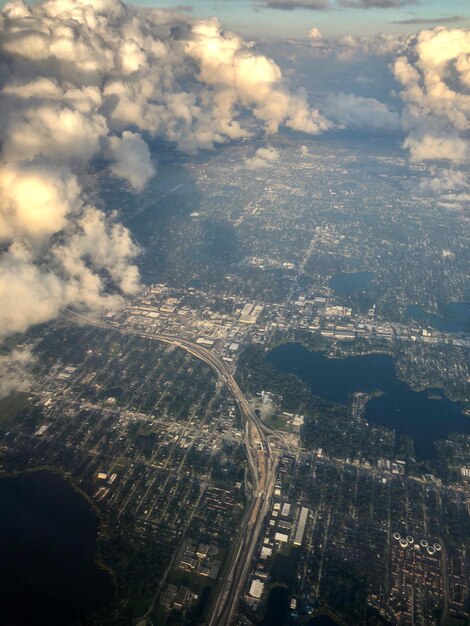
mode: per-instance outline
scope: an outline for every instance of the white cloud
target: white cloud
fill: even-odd
[[[0,356],[0,400],[15,392],[23,392],[28,391],[32,383],[33,379],[31,372],[31,366],[35,363],[36,359],[29,348],[24,348],[20,349],[13,349],[10,353]]]
[[[135,260],[138,250],[127,230],[116,221],[116,216],[107,215],[88,203],[86,189],[81,188],[76,174],[86,171],[89,164],[107,162],[112,175],[125,179],[137,191],[141,191],[155,170],[146,141],[148,135],[171,141],[181,150],[193,152],[233,139],[251,136],[255,124],[271,134],[281,125],[317,135],[331,125],[317,110],[308,107],[304,93],[290,94],[278,65],[236,35],[222,29],[217,20],[192,20],[169,11],[128,7],[118,0],[48,0],[30,5],[18,0],[5,6],[0,21],[0,48],[4,64],[0,73],[0,240],[3,246],[0,255],[0,336],[27,330],[29,326],[55,317],[65,305],[100,309],[120,305],[123,294],[134,293],[140,282]],[[269,156],[260,159],[269,162]]]
[[[0,241],[4,243],[17,238],[23,238],[34,244],[45,244],[50,237],[61,230],[66,226],[70,214],[76,211],[80,205],[79,195],[80,191],[76,178],[68,168],[61,167],[42,161],[14,163],[0,165]]]
[[[457,163],[467,162],[469,155],[467,134],[470,129],[470,95],[467,90],[468,84],[468,60],[470,53],[470,29],[451,29],[444,27],[438,27],[432,30],[424,30],[409,38],[403,55],[397,58],[393,66],[394,75],[403,87],[401,96],[405,104],[404,124],[409,134],[404,144],[410,151],[410,156],[413,161],[423,161],[444,160]]]
[[[141,191],[155,172],[155,168],[151,160],[150,151],[147,144],[140,135],[129,131],[124,131],[121,138],[117,137],[110,137],[109,144],[110,155],[114,162],[110,167],[113,174],[118,177],[127,180],[137,191]]]
[[[279,159],[279,152],[275,149],[271,147],[267,147],[263,148],[259,148],[256,152],[254,156],[246,160],[245,165],[248,169],[256,169],[270,167],[273,163]]]
[[[468,173],[466,172],[453,169],[441,169],[431,166],[429,169],[429,177],[422,179],[420,185],[421,189],[432,193],[439,192],[461,190],[467,188],[468,184]]]
[[[320,30],[316,27],[315,26],[311,28],[309,32],[309,37],[312,39],[318,39],[322,37]]]
[[[394,55],[403,49],[408,36],[392,33],[380,33],[373,36],[359,36],[345,35],[336,40],[333,39],[328,42],[331,49],[335,51],[340,58],[346,61],[358,58],[362,58],[370,56],[387,56]]]
[[[328,117],[343,127],[361,128],[368,129],[398,130],[400,126],[399,114],[389,110],[386,105],[372,98],[366,98],[350,94],[340,93],[330,95],[325,98],[321,108],[328,112]]]
[[[308,109],[305,97],[301,92],[292,96],[282,84],[282,73],[278,65],[272,60],[264,56],[253,52],[250,45],[242,41],[238,36],[222,31],[219,22],[214,19],[193,25],[192,36],[186,43],[186,53],[198,62],[200,70],[199,77],[203,82],[217,89],[218,99],[215,104],[219,117],[216,130],[224,132],[230,136],[227,116],[232,117],[235,103],[252,108],[254,117],[263,122],[268,133],[275,133],[282,124],[297,130],[317,135],[329,127],[328,121],[315,110]],[[236,136],[240,136],[238,123],[234,129]]]
[[[456,163],[462,163],[468,160],[468,142],[455,134],[445,134],[448,132],[440,127],[436,127],[428,132],[420,123],[420,128],[412,131],[408,137],[404,140],[404,147],[409,149],[410,157],[413,162],[440,160],[444,160]]]
[[[402,121],[407,135],[403,146],[408,149],[411,161],[427,163],[429,176],[422,181],[421,188],[427,192],[441,194],[439,201],[442,208],[457,209],[468,204],[469,197],[465,190],[469,188],[468,176],[464,175],[461,168],[467,168],[470,161],[469,137],[470,123],[469,63],[470,53],[470,29],[438,27],[431,30],[424,30],[408,38],[403,54],[396,59],[393,65],[394,75],[403,88],[400,94],[405,106]],[[458,189],[461,193],[453,193]]]

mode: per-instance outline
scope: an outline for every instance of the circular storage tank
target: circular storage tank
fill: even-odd
[[[426,539],[423,539],[420,541],[420,545],[425,548],[429,545],[427,540]]]
[[[402,538],[401,537],[400,533],[396,532],[393,534],[393,538],[398,541]]]
[[[435,549],[433,547],[429,546],[427,549],[428,554],[430,555],[434,555],[435,553]]]
[[[437,551],[441,551],[441,545],[438,543],[434,543],[433,546],[434,550]]]
[[[406,541],[410,544],[413,544],[414,542],[414,538],[410,535],[406,537]]]
[[[399,540],[400,545],[402,548],[406,548],[408,545],[408,543],[405,538],[404,540],[403,538]]]

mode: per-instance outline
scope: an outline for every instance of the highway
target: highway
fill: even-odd
[[[141,336],[172,344],[183,349],[211,366],[221,379],[230,389],[239,407],[242,420],[245,443],[252,485],[252,491],[229,561],[225,566],[218,589],[218,595],[212,606],[211,616],[208,621],[208,626],[229,626],[234,619],[240,598],[243,593],[247,577],[251,567],[252,558],[270,502],[271,496],[275,486],[277,458],[273,452],[268,436],[252,406],[244,395],[226,364],[216,355],[202,346],[185,339],[159,334],[137,333]],[[125,329],[116,329],[125,334],[135,332]],[[267,429],[271,438],[273,433]]]
[[[233,548],[222,572],[222,576],[217,589],[217,596],[213,603],[211,613],[207,622],[208,626],[230,626],[235,616],[251,566],[253,556],[275,485],[278,454],[272,447],[270,441],[277,438],[283,444],[283,438],[273,431],[263,425],[224,361],[208,349],[187,339],[161,334],[140,332],[92,320],[83,315],[67,310],[72,317],[84,320],[89,324],[124,334],[131,334],[171,344],[181,348],[209,365],[229,388],[236,401],[240,411],[251,481],[252,491]]]

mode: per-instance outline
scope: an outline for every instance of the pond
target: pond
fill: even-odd
[[[329,285],[337,294],[346,296],[354,293],[365,290],[375,275],[374,272],[368,271],[359,271],[357,272],[340,272],[334,275],[329,281]]]
[[[289,594],[287,588],[278,586],[280,587],[273,587],[270,592],[268,597],[265,617],[262,623],[262,626],[284,626],[286,620],[289,614]]]
[[[419,322],[423,322],[438,330],[443,332],[462,333],[470,333],[470,302],[450,302],[445,305],[442,316],[428,312],[420,306],[416,304],[410,304],[407,308],[407,316]]]

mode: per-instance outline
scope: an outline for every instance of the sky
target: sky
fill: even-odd
[[[337,5],[339,0],[141,0],[136,0],[135,4],[158,7],[180,7],[190,9],[193,15],[204,18],[215,16],[228,28],[250,37],[299,38],[305,37],[311,28],[316,25],[324,36],[339,36],[348,33],[353,35],[399,32],[413,32],[424,27],[432,27],[438,24],[449,25],[470,26],[470,0],[348,0],[342,4],[360,4],[362,8],[347,8],[336,6],[328,10],[301,8],[305,5],[321,6],[326,3]],[[362,6],[382,4],[394,5],[388,8],[363,8]],[[275,4],[282,8],[268,8]]]

